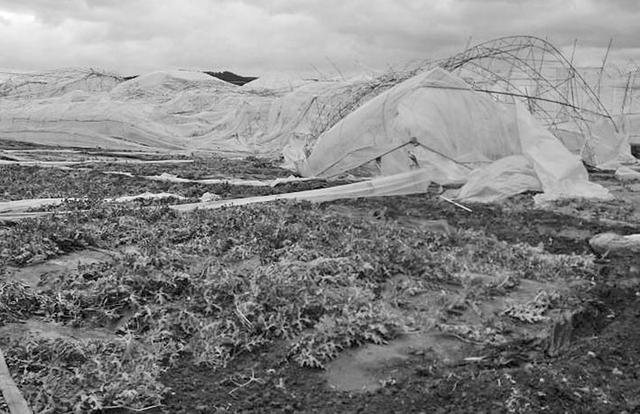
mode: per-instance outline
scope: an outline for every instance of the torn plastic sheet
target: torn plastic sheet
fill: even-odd
[[[600,185],[589,181],[588,173],[579,157],[570,153],[562,143],[556,138],[538,121],[530,115],[520,103],[516,103],[516,109],[519,134],[523,155],[530,160],[537,177],[542,185],[543,194],[539,194],[534,197],[536,204],[559,199],[576,198],[588,198],[610,200],[614,198],[607,189]]]
[[[485,203],[499,201],[520,193],[528,191],[542,191],[542,185],[536,176],[530,161],[524,156],[515,155],[503,158],[483,168],[476,169],[470,174],[467,183],[458,191],[456,199],[471,202]]]
[[[28,199],[0,202],[0,214],[14,214],[28,212],[28,211],[45,207],[57,206],[61,205],[66,201],[83,201],[88,200],[85,198],[42,198],[38,199]],[[185,197],[171,193],[154,193],[146,192],[138,195],[128,196],[124,196],[113,198],[107,198],[102,201],[120,203],[134,201],[140,199],[159,199],[174,198],[180,200],[185,200]]]
[[[41,198],[39,199],[30,199],[10,201],[0,202],[0,213],[19,213],[34,209],[51,206],[61,205],[65,200],[64,198]]]
[[[586,164],[602,169],[614,170],[622,164],[634,162],[635,158],[631,154],[630,137],[626,118],[622,117],[618,122],[619,128],[618,131],[610,119],[601,119],[589,125],[588,131],[575,130],[575,126],[567,124],[562,124],[552,129],[553,134],[574,154],[579,154]]]
[[[0,160],[0,166],[5,165],[30,166],[43,167],[67,167],[79,165],[95,164],[99,163],[104,164],[104,163],[113,164],[178,164],[193,163],[194,160],[175,159],[155,160],[116,159],[76,160],[78,161],[37,161],[33,160],[23,161]]]
[[[303,178],[292,176],[270,180],[252,180],[232,178],[199,179],[190,179],[182,178],[172,174],[164,173],[163,174],[154,176],[144,176],[143,178],[156,181],[179,183],[195,183],[207,185],[226,184],[241,186],[268,187],[274,187],[281,184],[316,180],[317,178],[313,177]]]
[[[180,200],[184,200],[187,198],[176,194],[163,192],[161,193],[154,193],[146,192],[141,194],[132,196],[123,196],[115,198],[108,198],[103,201],[109,202],[122,203],[129,202],[142,199],[149,200],[155,200],[172,198]]]
[[[615,174],[615,178],[620,181],[626,182],[627,181],[640,181],[640,171],[638,171],[626,166],[622,166],[616,170]]]
[[[268,202],[279,200],[292,200],[318,202],[326,202],[340,199],[414,194],[426,192],[432,180],[432,175],[430,171],[425,169],[421,169],[390,176],[376,178],[366,181],[327,188],[274,195],[208,202],[204,202],[171,206],[174,210],[186,212],[198,209],[213,209],[230,206],[236,206]]]

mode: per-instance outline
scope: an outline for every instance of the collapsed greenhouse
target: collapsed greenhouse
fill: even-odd
[[[0,412],[146,412],[158,414],[225,412],[413,412],[461,412],[628,411],[638,409],[637,373],[640,368],[640,300],[640,167],[633,153],[639,142],[636,72],[581,71],[543,39],[519,35],[482,43],[445,59],[426,61],[409,69],[372,75],[314,79],[285,75],[218,79],[215,72],[168,70],[127,77],[99,70],[70,69],[36,73],[0,73]]]
[[[418,69],[369,79],[316,81],[299,79],[292,81],[259,79],[239,87],[203,73],[183,71],[155,72],[125,80],[117,75],[92,71],[64,71],[13,76],[3,82],[0,109],[0,134],[6,139],[30,143],[64,145],[74,147],[171,152],[204,152],[233,156],[284,157],[285,166],[306,177],[333,177],[347,173],[369,176],[386,176],[414,169],[427,169],[430,180],[443,185],[468,183],[457,196],[461,199],[492,201],[525,191],[544,191],[548,197],[609,197],[605,190],[589,184],[581,160],[592,166],[615,168],[635,161],[630,152],[631,121],[621,114],[616,122],[575,68],[550,44],[532,37],[512,37],[483,44],[441,61],[430,62]],[[551,79],[549,72],[569,74],[567,79]],[[493,188],[484,186],[490,176]]]

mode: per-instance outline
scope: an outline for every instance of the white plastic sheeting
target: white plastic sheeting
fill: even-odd
[[[66,201],[78,201],[87,200],[84,198],[72,198],[50,198],[28,199],[0,202],[0,213],[18,213],[41,208],[61,205]],[[170,198],[174,198],[179,200],[183,200],[186,198],[176,194],[163,192],[161,193],[155,193],[145,192],[140,194],[131,196],[124,196],[113,198],[107,198],[103,200],[106,202],[112,202],[121,203],[133,201],[141,199],[150,199],[154,200]]]
[[[552,129],[553,134],[560,139],[567,148],[574,154],[579,154],[584,161],[589,165],[608,170],[614,170],[620,166],[626,164],[635,163],[638,161],[631,155],[630,136],[630,125],[627,117],[619,117],[616,123],[618,127],[617,131],[611,121],[603,118],[591,124],[589,130],[583,132],[570,129],[564,129],[560,127]]]
[[[374,174],[391,175],[417,168],[429,169],[437,183],[446,184],[468,181],[461,194],[475,200],[492,201],[531,189],[541,189],[551,198],[572,197],[612,198],[607,189],[588,181],[588,175],[580,159],[573,154],[519,104],[508,105],[496,102],[487,95],[472,91],[464,81],[441,69],[435,69],[416,76],[379,95],[343,119],[328,131],[321,135],[308,158],[297,163],[305,176],[332,177],[365,165]],[[521,156],[502,161],[496,165],[489,165],[510,156]]]
[[[243,198],[242,199],[220,200],[172,206],[172,209],[185,212],[200,209],[213,209],[230,206],[236,206],[268,202],[279,200],[291,200],[317,202],[324,202],[342,199],[365,197],[403,195],[421,193],[426,192],[432,180],[430,172],[424,169],[420,169],[385,177],[379,177],[371,180],[350,184],[320,189],[274,195]]]
[[[628,124],[629,140],[630,144],[636,145],[640,145],[640,113],[636,113],[632,114],[628,114],[624,116],[626,121]]]
[[[285,151],[299,152],[335,119],[342,103],[350,100],[354,90],[366,81],[312,81],[297,79],[289,83],[264,81],[240,87],[199,72],[181,71],[156,71],[125,81],[120,77],[79,70],[68,70],[43,73],[15,75],[0,84],[0,138],[40,144],[116,150],[207,151],[229,155],[254,155],[279,157]]]
[[[615,177],[620,181],[626,182],[629,181],[640,181],[640,171],[638,171],[626,166],[622,166],[617,169],[615,173]]]
[[[469,202],[490,202],[503,200],[510,196],[528,191],[542,191],[542,185],[539,179],[535,175],[532,164],[525,156],[519,155],[515,155],[502,158],[484,168],[480,168],[475,170],[469,175],[467,183],[462,187],[456,197]]]
[[[613,198],[609,191],[600,185],[589,181],[588,173],[580,158],[572,154],[545,128],[520,105],[516,104],[517,121],[519,135],[516,139],[520,141],[522,148],[522,153],[532,164],[536,177],[540,180],[544,194],[536,196],[536,202],[565,198],[586,198],[609,199]]]
[[[419,165],[432,164],[438,160],[445,164],[447,157],[462,163],[474,163],[491,162],[502,157],[520,152],[517,125],[514,121],[514,109],[499,105],[486,95],[472,92],[464,81],[439,68],[416,76],[398,85],[367,102],[319,137],[308,159],[301,163],[301,170],[308,176],[334,176],[353,169],[380,156],[378,171],[385,175],[405,171],[416,164],[410,161],[413,157]],[[395,151],[400,146],[409,142],[413,137],[423,146],[405,146]]]
[[[40,99],[63,96],[68,93],[84,95],[91,93],[107,92],[120,82],[121,78],[115,74],[98,72],[90,69],[59,69],[39,73],[35,72],[15,73],[17,72],[4,73],[0,77],[0,95],[5,99],[17,100],[24,99]]]
[[[63,198],[42,198],[38,199],[30,199],[0,202],[0,213],[16,213],[27,212],[28,210],[46,207],[51,206],[55,206],[59,205],[63,203],[65,199]]]
[[[195,183],[207,185],[226,184],[237,186],[266,187],[274,187],[282,184],[307,181],[313,180],[315,178],[303,178],[292,176],[270,180],[246,179],[240,179],[231,177],[227,178],[188,179],[179,177],[175,175],[167,173],[162,173],[161,175],[151,176],[144,176],[144,178],[156,181],[179,183]]]

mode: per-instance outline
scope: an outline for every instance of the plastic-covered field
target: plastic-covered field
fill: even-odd
[[[354,90],[365,87],[367,81],[300,81],[283,88],[277,83],[264,81],[251,85],[237,86],[200,72],[178,71],[157,71],[126,80],[117,75],[89,70],[70,70],[14,75],[0,83],[0,131],[3,138],[37,144],[120,150],[207,150],[223,154],[262,155],[279,156],[286,145],[298,141],[306,142],[319,132],[345,101],[350,101]]]

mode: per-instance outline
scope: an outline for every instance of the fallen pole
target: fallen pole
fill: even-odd
[[[3,354],[0,348],[0,388],[6,404],[9,408],[11,414],[32,414],[32,412],[17,386],[11,376]]]

